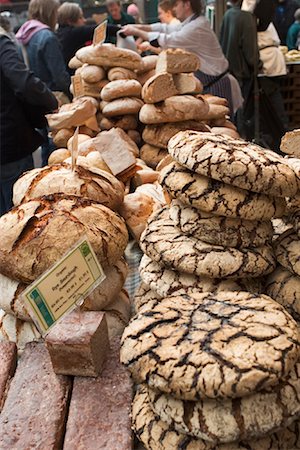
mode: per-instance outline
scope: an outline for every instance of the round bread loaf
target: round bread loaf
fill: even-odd
[[[208,244],[204,242],[185,235],[176,227],[170,218],[168,206],[152,214],[148,222],[148,224],[140,239],[140,246],[144,253],[153,260],[161,264],[168,268],[181,272],[212,278],[241,278],[258,277],[269,273],[275,269],[276,262],[272,247],[268,245],[250,249],[248,248],[239,249]]]
[[[160,175],[160,181],[172,197],[178,199],[183,203],[205,212],[228,217],[234,217],[243,219],[264,221],[276,217],[280,217],[285,213],[286,203],[283,198],[275,198],[238,188],[193,172],[177,163],[173,162],[161,170]]]
[[[66,148],[68,140],[72,137],[74,133],[74,129],[60,129],[55,133],[53,137],[53,141],[56,147],[61,148]]]
[[[120,116],[130,114],[138,114],[143,105],[143,101],[135,97],[125,97],[123,98],[116,99],[110,102],[105,104],[102,109],[102,114],[108,117]]]
[[[79,60],[79,59],[75,56],[71,58],[68,64],[68,67],[72,69],[77,69],[81,67],[82,67],[83,63],[83,62]]]
[[[59,148],[61,149],[54,150],[50,155],[48,159],[48,165],[60,164],[61,163],[71,156],[71,154],[69,150],[65,148]]]
[[[257,439],[248,441],[233,442],[226,444],[215,444],[180,433],[172,426],[161,420],[153,411],[153,406],[150,400],[147,386],[144,384],[139,386],[135,395],[132,406],[132,419],[133,429],[139,439],[144,445],[147,450],[176,450],[180,449],[189,450],[295,450],[300,448],[300,430],[299,421],[297,420],[288,427],[271,435]]]
[[[101,96],[102,100],[107,101],[111,101],[118,98],[127,97],[140,97],[142,87],[140,83],[136,80],[116,80],[110,82],[103,88],[101,92]]]
[[[131,130],[135,130],[138,126],[138,124],[137,117],[134,115],[124,115],[120,118],[117,118],[117,119],[114,126],[117,128],[120,128],[124,130],[125,131]]]
[[[212,133],[201,133],[194,131],[185,131],[180,132],[169,141],[168,149],[173,158],[186,167],[199,174],[221,181],[225,183],[255,192],[262,193],[273,196],[286,197],[295,195],[298,190],[298,182],[297,177],[293,169],[287,164],[283,158],[276,153],[245,141],[233,139],[228,136],[220,135],[216,135]]]
[[[123,201],[124,195],[124,189],[122,183],[117,180],[114,176],[102,170],[94,168],[92,171],[78,165],[72,172],[71,165],[65,164],[59,165],[47,166],[40,169],[34,169],[26,173],[18,179],[14,186],[13,197],[14,204],[18,205],[31,199],[45,195],[60,193],[67,195],[75,195],[89,199],[102,204],[114,210],[118,210]]]
[[[133,318],[123,334],[120,358],[122,363],[126,365],[136,383],[147,382],[149,387],[185,400],[203,400],[207,398],[235,398],[247,396],[276,385],[287,376],[298,360],[300,351],[298,340],[298,325],[283,307],[266,295],[251,294],[247,292],[223,292],[216,293],[189,294],[164,298],[150,309],[143,309]]]
[[[0,233],[2,237],[0,245],[0,272],[9,277],[29,284],[55,263],[86,234],[101,264],[105,267],[111,266],[121,258],[128,241],[128,236],[125,223],[121,217],[106,207],[97,203],[77,197],[67,197],[63,195],[54,195],[40,198],[19,205],[0,218]]]
[[[298,235],[292,230],[286,230],[282,235],[278,237],[274,244],[275,254],[279,263],[288,270],[298,276],[300,276],[300,239]]]
[[[81,78],[87,83],[96,83],[104,79],[106,75],[105,70],[101,67],[94,65],[85,65],[81,68],[80,72]]]
[[[223,217],[205,213],[198,209],[192,208],[184,204],[177,200],[172,200],[170,207],[170,217],[174,223],[183,233],[211,244],[239,248],[248,247],[257,247],[272,242],[273,230],[271,221],[264,221],[246,220],[235,218]]]
[[[142,74],[151,70],[155,69],[158,57],[157,55],[148,55],[143,57],[142,58],[142,63],[140,69],[137,71],[138,75]]]
[[[182,295],[186,293],[218,292],[225,291],[247,291],[253,293],[259,293],[262,291],[261,280],[255,278],[251,279],[223,280],[193,275],[168,269],[156,262],[151,260],[147,255],[144,255],[141,260],[139,270],[143,284],[146,285],[160,296],[165,297],[175,295]]]
[[[137,79],[137,74],[133,71],[132,70],[121,67],[114,67],[110,69],[109,70],[107,76],[109,81],[120,80],[124,80]]]

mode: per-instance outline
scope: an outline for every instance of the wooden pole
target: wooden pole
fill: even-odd
[[[228,2],[225,0],[216,0],[215,5],[215,33],[219,36],[222,20],[227,8],[226,3]]]

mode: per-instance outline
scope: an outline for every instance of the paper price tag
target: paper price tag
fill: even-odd
[[[80,75],[75,75],[71,77],[73,88],[74,97],[78,97],[84,94],[84,89],[81,77]]]
[[[80,305],[83,301],[106,277],[102,268],[87,238],[84,238],[58,262],[25,290],[23,294],[23,299],[33,320],[43,336],[47,334],[57,321],[73,310],[76,306]]]
[[[107,25],[108,21],[106,20],[103,22],[95,28],[93,38],[93,45],[100,44],[102,44],[105,40],[106,39]]]

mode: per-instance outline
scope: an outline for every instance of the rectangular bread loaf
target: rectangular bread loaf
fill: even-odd
[[[199,57],[195,54],[182,49],[174,49],[170,48],[161,52],[158,57],[156,67],[156,73],[167,72],[172,74],[183,73],[188,73],[197,71],[200,67],[200,61]]]
[[[46,346],[42,343],[32,343],[27,345],[18,365],[15,375],[11,383],[7,398],[0,416],[0,450],[25,449],[34,449],[61,450],[62,444],[69,396],[71,388],[71,379],[65,376],[58,376],[54,373]]]
[[[111,354],[105,364],[104,369],[100,376],[96,378],[90,378],[76,377],[74,381],[72,397],[71,401],[64,445],[64,450],[72,450],[76,449],[93,450],[97,449],[106,450],[132,450],[132,438],[130,412],[130,408],[132,397],[132,385],[129,374],[119,361],[119,338],[115,338],[111,343]]]

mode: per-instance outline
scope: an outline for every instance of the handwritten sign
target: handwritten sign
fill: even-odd
[[[106,277],[102,268],[87,238],[83,238],[80,242],[49,270],[33,283],[24,291],[23,296],[24,301],[32,318],[42,335],[46,335],[56,322],[70,312],[77,306],[83,303],[83,301]]]
[[[93,38],[93,45],[100,44],[102,44],[105,40],[106,39],[107,25],[108,21],[106,20],[103,22],[95,28]]]
[[[78,97],[84,95],[84,88],[81,77],[79,74],[71,77],[72,84],[73,88],[73,93],[74,97]]]

